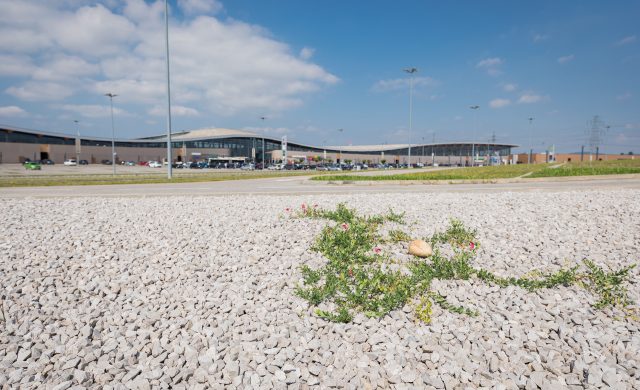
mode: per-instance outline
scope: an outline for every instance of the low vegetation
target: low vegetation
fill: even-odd
[[[487,180],[516,178],[520,177],[525,178],[580,176],[640,173],[640,159],[634,160],[620,160],[559,164],[526,164],[479,167],[455,168],[432,171],[425,171],[410,173],[402,173],[387,175],[355,175],[351,174],[329,175],[313,178],[313,180],[332,181],[398,181],[411,180],[420,181],[443,180],[447,181],[462,180]]]
[[[10,176],[0,177],[0,187],[22,187],[45,186],[90,185],[136,184],[179,183],[223,181],[298,176],[302,176],[316,174],[308,171],[293,171],[287,172],[254,171],[250,172],[237,172],[231,173],[225,172],[199,173],[191,174],[178,172],[174,172],[174,178],[168,179],[165,172],[161,173],[147,174],[118,174],[114,176],[109,174],[83,175],[54,175],[48,176],[44,175],[24,176]]]
[[[428,239],[433,247],[433,255],[428,259],[416,259],[404,264],[394,259],[382,249],[384,242],[405,241],[410,237],[400,230],[391,230],[390,237],[382,237],[379,231],[383,224],[390,222],[403,224],[403,216],[390,211],[386,214],[366,217],[357,215],[355,211],[340,203],[334,211],[303,206],[299,214],[302,217],[326,219],[335,222],[326,226],[316,239],[312,249],[326,257],[327,263],[316,270],[304,264],[300,269],[304,283],[296,288],[296,294],[317,307],[316,314],[328,320],[338,322],[350,322],[355,312],[361,312],[370,317],[381,317],[407,304],[412,305],[417,319],[427,323],[431,321],[434,304],[454,313],[474,316],[479,313],[471,307],[450,303],[446,297],[431,289],[433,280],[461,280],[476,279],[500,287],[517,286],[529,291],[560,286],[579,286],[589,290],[598,298],[594,308],[616,307],[628,311],[632,302],[625,287],[630,271],[635,265],[608,272],[587,259],[582,265],[547,273],[536,272],[522,277],[500,277],[487,270],[473,267],[472,263],[479,247],[475,230],[468,229],[461,221],[453,220],[445,231],[437,233]]]

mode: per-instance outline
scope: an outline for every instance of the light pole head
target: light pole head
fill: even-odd
[[[478,105],[474,105],[470,106],[470,109],[474,109],[475,110],[480,108],[480,106]]]
[[[105,96],[110,97],[112,99],[114,97],[119,96],[116,94],[110,93],[106,93]]]
[[[418,72],[418,69],[414,67],[409,67],[411,68],[406,68],[402,70],[405,72],[411,74]]]

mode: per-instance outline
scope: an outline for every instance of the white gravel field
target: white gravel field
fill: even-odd
[[[308,248],[327,221],[292,218],[285,208],[299,209],[302,203],[330,208],[342,201],[368,215],[389,210],[406,212],[406,230],[414,238],[426,237],[446,227],[451,216],[478,230],[481,246],[475,264],[503,276],[520,276],[532,270],[553,271],[588,258],[601,265],[618,268],[640,262],[640,191],[626,190],[570,192],[390,194],[207,197],[0,199],[0,388],[139,388],[330,388],[519,388],[532,389],[593,388],[640,389],[640,321],[613,309],[597,310],[591,307],[595,296],[580,287],[545,289],[532,293],[516,287],[498,288],[477,280],[434,282],[434,287],[450,300],[479,310],[477,318],[454,314],[435,306],[432,324],[417,323],[409,306],[378,320],[358,315],[351,324],[334,324],[321,319],[293,291],[300,279],[299,265],[322,265],[322,257]],[[639,267],[634,268],[629,287],[633,299],[640,302]],[[398,245],[382,248],[403,257],[405,249]]]

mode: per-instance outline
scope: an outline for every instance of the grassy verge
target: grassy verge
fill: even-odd
[[[623,160],[601,161],[589,163],[570,163],[557,167],[558,164],[533,164],[505,165],[488,167],[456,168],[442,170],[431,172],[404,173],[389,175],[373,175],[369,176],[344,174],[340,175],[328,175],[311,178],[312,180],[331,181],[396,181],[413,180],[418,181],[441,180],[487,180],[505,178],[514,178],[526,175],[524,178],[603,175],[620,174],[631,174],[640,173],[640,159],[635,160]]]
[[[284,177],[301,176],[316,174],[315,172],[261,172],[256,171],[252,172],[219,173],[179,174],[174,174],[173,179],[169,180],[165,174],[121,174],[114,176],[106,174],[92,175],[69,175],[18,177],[0,177],[0,187],[58,186],[81,185],[100,185],[133,184],[176,183],[222,181]]]
[[[577,176],[605,175],[620,174],[635,174],[640,173],[640,159],[636,160],[626,160],[600,161],[592,163],[574,163],[566,164],[558,168],[553,169],[547,168],[532,173],[529,177],[554,177]]]
[[[404,173],[389,175],[374,175],[370,176],[350,175],[332,175],[315,177],[311,180],[334,180],[357,181],[422,180],[478,180],[502,178],[513,178],[521,176],[530,172],[541,170],[549,166],[546,164],[528,165],[523,164],[519,165],[507,165],[487,167],[481,167],[455,168],[429,172]]]
[[[356,312],[361,312],[370,317],[381,317],[408,304],[413,304],[416,319],[427,323],[431,321],[433,304],[451,312],[473,316],[478,314],[474,308],[449,302],[445,295],[431,289],[433,280],[464,280],[473,279],[500,287],[517,286],[529,291],[554,288],[560,286],[577,286],[589,290],[597,299],[593,306],[598,309],[617,307],[628,315],[634,315],[635,309],[630,307],[633,303],[625,286],[630,278],[629,272],[635,265],[608,271],[586,259],[581,266],[566,267],[554,272],[532,272],[523,277],[500,277],[487,270],[473,267],[472,263],[479,247],[475,231],[467,228],[460,221],[452,220],[448,229],[427,239],[433,248],[433,252],[429,259],[420,259],[416,257],[411,261],[403,263],[385,252],[384,243],[409,240],[409,236],[396,230],[388,237],[383,237],[379,232],[381,225],[390,222],[402,224],[403,216],[390,211],[384,215],[365,217],[359,216],[352,210],[341,204],[333,211],[311,208],[304,206],[298,215],[302,217],[327,219],[335,222],[325,227],[315,241],[312,250],[321,253],[327,261],[325,265],[316,269],[303,265],[300,270],[304,281],[296,290],[296,294],[317,308],[315,312],[318,316],[334,322],[350,322]]]

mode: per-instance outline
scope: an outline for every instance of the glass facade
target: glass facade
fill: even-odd
[[[243,157],[251,159],[253,149],[257,161],[262,161],[263,147],[263,139],[259,137],[225,137],[196,140],[172,141],[173,149],[206,150],[202,156],[219,157]],[[47,135],[4,129],[0,128],[0,142],[38,144],[65,145],[75,145],[75,136],[63,136]],[[436,156],[471,156],[474,145],[466,143],[446,144],[432,145],[416,145],[411,148],[411,153],[414,158]],[[126,141],[115,141],[116,148],[151,148],[162,149],[166,148],[166,143],[162,141],[162,136]],[[476,154],[481,156],[492,155],[507,156],[511,154],[512,145],[490,144],[484,143],[475,145]],[[342,151],[302,145],[288,142],[288,151],[310,153],[321,155],[325,150],[329,153],[338,153]],[[111,140],[81,139],[81,146],[111,147]],[[275,150],[281,150],[281,141],[264,138],[265,155]],[[345,150],[341,152],[346,155],[377,156],[382,155],[383,151],[353,151]],[[383,155],[391,157],[398,156],[407,156],[408,148],[385,150]]]

